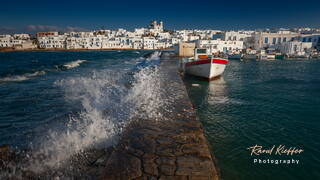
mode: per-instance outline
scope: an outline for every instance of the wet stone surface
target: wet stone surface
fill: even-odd
[[[161,79],[161,83],[168,96],[174,92],[177,94],[174,98],[171,113],[164,113],[164,121],[143,120],[139,120],[131,125],[125,132],[122,137],[119,144],[115,148],[105,166],[103,180],[115,179],[124,180],[126,179],[153,180],[218,180],[219,176],[208,147],[207,142],[204,136],[204,131],[201,124],[197,118],[195,112],[189,99],[184,85],[178,73],[176,60],[162,60],[160,67],[165,76]]]
[[[159,79],[164,98],[168,102],[162,113],[162,118],[159,120],[137,118],[128,125],[120,138],[119,142],[115,147],[111,147],[104,149],[90,149],[72,156],[69,164],[66,164],[64,168],[49,170],[39,174],[21,169],[20,174],[13,176],[3,176],[7,179],[91,179],[118,180],[127,180],[131,179],[140,180],[219,180],[218,171],[214,164],[213,157],[210,153],[202,126],[196,116],[195,111],[189,99],[184,85],[178,73],[176,60],[163,60],[160,66],[160,71],[163,77]],[[0,147],[0,180],[2,173],[11,174],[12,169],[19,170],[15,167],[27,160],[23,153],[18,153],[5,145]]]

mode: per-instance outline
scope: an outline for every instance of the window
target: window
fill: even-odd
[[[306,38],[304,36],[303,41],[304,42],[306,42]]]
[[[277,41],[278,44],[281,43],[281,37],[278,37],[278,43]]]
[[[312,38],[310,37],[308,41],[308,42],[312,42]]]
[[[272,44],[276,44],[276,38],[274,37],[272,41]]]
[[[283,40],[283,42],[286,42],[286,37],[284,37]]]
[[[265,37],[264,43],[267,44],[268,42],[268,37]]]

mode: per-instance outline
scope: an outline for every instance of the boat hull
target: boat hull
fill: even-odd
[[[187,74],[196,76],[204,78],[209,79],[209,80],[214,79],[222,75],[224,71],[227,64],[228,64],[228,60],[222,59],[210,59],[208,60],[200,60],[189,62],[185,64],[185,73]]]
[[[233,60],[240,60],[242,56],[242,54],[230,54],[232,55],[228,55],[228,59]]]

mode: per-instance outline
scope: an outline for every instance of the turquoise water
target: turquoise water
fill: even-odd
[[[230,61],[222,78],[211,82],[207,82],[187,75],[185,79],[189,95],[196,108],[199,117],[204,126],[212,151],[216,157],[218,165],[221,171],[221,175],[224,180],[251,180],[277,179],[281,180],[320,179],[320,130],[320,60],[291,60],[289,61]],[[273,146],[284,145],[288,147],[297,147],[304,150],[303,153],[290,156],[284,155],[256,155],[252,156],[247,148],[255,145],[260,145],[268,148]],[[299,160],[299,164],[261,164],[253,163],[253,159],[266,159],[283,160],[292,159]]]

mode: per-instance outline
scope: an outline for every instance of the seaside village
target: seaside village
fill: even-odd
[[[4,51],[7,50],[54,50],[65,49],[70,50],[93,49],[143,49],[147,50],[162,49],[176,49],[186,47],[206,48],[209,54],[222,56],[226,56],[230,59],[234,58],[253,59],[272,59],[295,58],[319,58],[320,42],[320,29],[310,28],[281,29],[273,30],[268,29],[251,31],[231,31],[209,30],[165,30],[163,22],[152,21],[147,28],[137,28],[132,32],[124,29],[110,30],[100,30],[88,32],[69,32],[65,33],[53,32],[38,32],[35,37],[28,34],[16,34],[10,35],[8,34],[0,35],[0,50]],[[180,56],[191,56],[191,55],[180,50]]]

